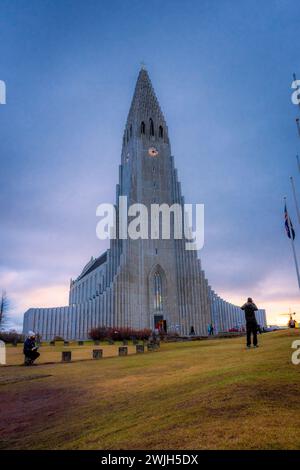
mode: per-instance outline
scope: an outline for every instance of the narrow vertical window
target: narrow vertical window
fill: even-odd
[[[150,122],[150,136],[154,136],[154,126],[153,121],[150,117],[149,124]]]
[[[132,125],[130,125],[130,137],[132,137]]]
[[[161,126],[159,126],[159,138],[163,138],[163,127]]]
[[[162,311],[162,281],[161,276],[159,272],[156,272],[154,275],[154,306],[156,311]]]
[[[145,124],[142,120],[141,127],[141,134],[143,134],[144,136],[145,132]]]

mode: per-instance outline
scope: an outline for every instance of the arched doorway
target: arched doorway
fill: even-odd
[[[149,299],[150,321],[150,328],[157,329],[166,332],[167,330],[167,285],[165,272],[159,264],[152,267],[149,277]]]

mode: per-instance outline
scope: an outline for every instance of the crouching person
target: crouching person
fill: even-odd
[[[39,349],[37,348],[35,340],[36,336],[34,332],[30,331],[27,338],[24,343],[24,347],[23,352],[25,356],[25,360],[24,365],[29,366],[33,365],[33,363],[40,355],[40,354],[37,350]]]

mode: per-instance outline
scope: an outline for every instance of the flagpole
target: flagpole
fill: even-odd
[[[298,282],[298,286],[300,290],[300,277],[298,264],[296,254],[293,237],[292,232],[289,215],[286,202],[286,197],[284,197],[284,199],[287,215],[287,220],[289,229],[292,248],[294,259],[297,276]]]
[[[298,132],[299,137],[300,135],[300,129],[299,118],[296,118],[296,124]]]
[[[296,157],[298,166],[298,170],[300,174],[300,165],[299,156],[298,155]]]
[[[297,213],[298,219],[299,225],[300,223],[300,213],[297,199],[295,187],[294,180],[292,176],[290,176],[290,179],[292,187],[294,199]]]

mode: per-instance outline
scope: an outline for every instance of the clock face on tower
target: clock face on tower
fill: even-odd
[[[149,156],[153,157],[157,157],[158,155],[158,150],[154,147],[150,147],[148,151]]]

